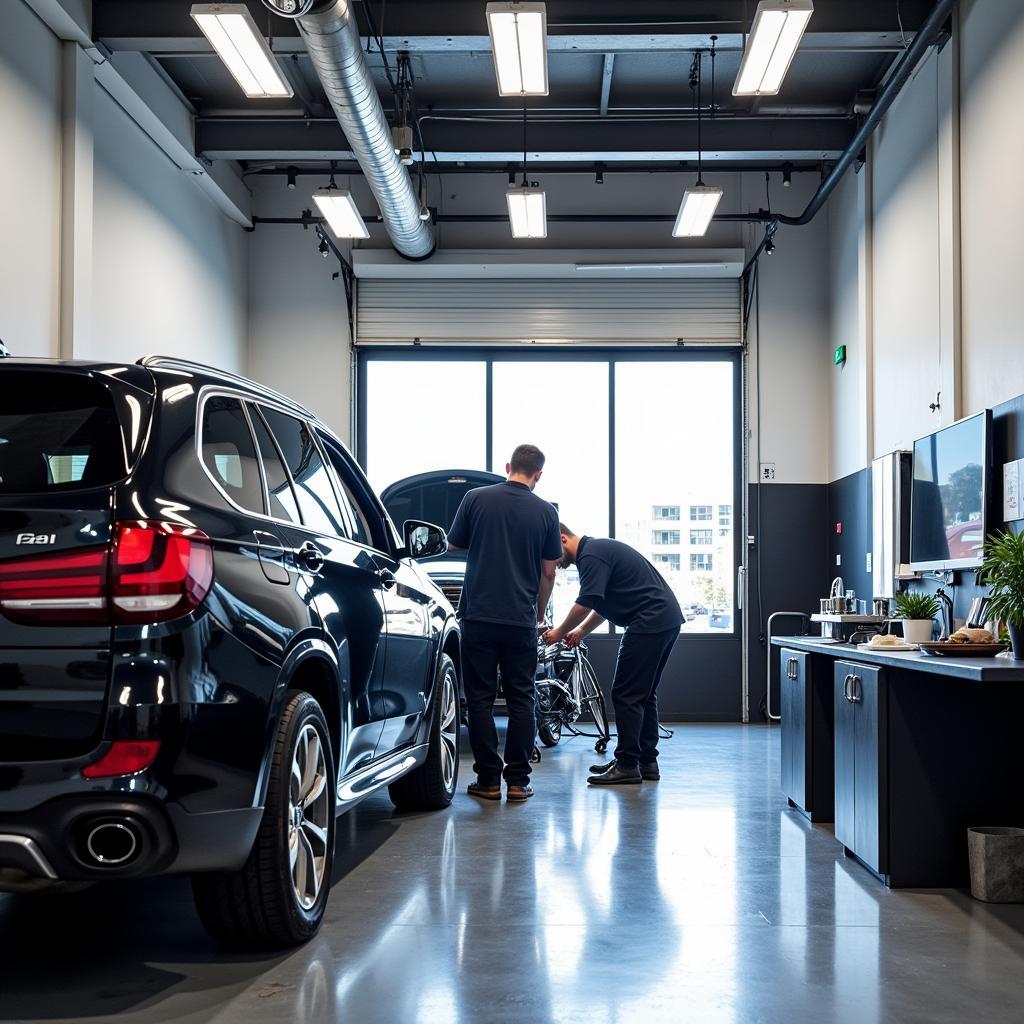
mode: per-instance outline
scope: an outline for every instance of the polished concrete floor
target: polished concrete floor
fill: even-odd
[[[588,790],[582,779],[594,753],[586,740],[574,739],[547,753],[534,776],[537,796],[526,805],[481,804],[462,794],[447,814],[395,816],[385,796],[367,801],[340,827],[335,881],[325,926],[316,941],[283,957],[224,956],[206,939],[192,910],[187,881],[161,880],[55,897],[0,896],[0,1020],[157,1022],[166,1021],[480,1024],[691,1022],[987,1022],[1024,1020],[1024,907],[987,907],[956,891],[891,892],[842,854],[828,827],[812,826],[787,808],[778,791],[778,731],[762,727],[684,726],[662,746],[663,782],[622,790]]]

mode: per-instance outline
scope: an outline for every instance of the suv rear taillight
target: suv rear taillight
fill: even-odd
[[[209,538],[199,530],[172,523],[141,520],[115,523],[113,544],[54,554],[37,555],[0,562],[0,609],[11,620],[31,624],[153,623],[183,616],[197,607],[205,598],[213,581],[213,556]]]

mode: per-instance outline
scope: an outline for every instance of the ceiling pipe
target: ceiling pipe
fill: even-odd
[[[823,206],[849,167],[856,161],[873,132],[927,51],[942,33],[956,0],[939,0],[900,59],[893,73],[878,94],[875,102],[860,128],[802,213],[797,216],[777,215],[775,219],[781,224],[801,226],[809,223]]]
[[[352,0],[262,0],[273,13],[295,20],[315,69],[348,143],[365,176],[380,209],[384,225],[397,252],[409,260],[424,260],[432,255],[436,244],[432,225],[420,219],[419,198],[407,170],[394,151],[391,131],[368,68],[356,26]]]

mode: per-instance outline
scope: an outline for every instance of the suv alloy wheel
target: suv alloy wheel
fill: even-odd
[[[279,948],[301,944],[318,931],[328,896],[334,846],[336,797],[334,759],[326,720],[318,702],[307,692],[293,692],[287,700],[279,722],[272,760],[264,815],[253,849],[240,871],[193,875],[193,892],[199,916],[210,934],[226,946],[250,948]]]

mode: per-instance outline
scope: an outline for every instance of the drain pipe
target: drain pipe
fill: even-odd
[[[420,201],[407,170],[394,151],[391,132],[368,68],[356,26],[353,0],[262,0],[273,13],[295,20],[315,69],[349,145],[361,168],[379,206],[383,222],[394,247],[401,256],[416,261],[430,258],[436,245],[433,227],[420,218]]]
[[[898,63],[892,75],[882,88],[873,107],[853,139],[802,213],[797,216],[776,215],[775,220],[782,224],[799,226],[809,223],[823,206],[849,167],[859,156],[871,135],[915,69],[920,60],[942,32],[956,0],[939,0]]]

